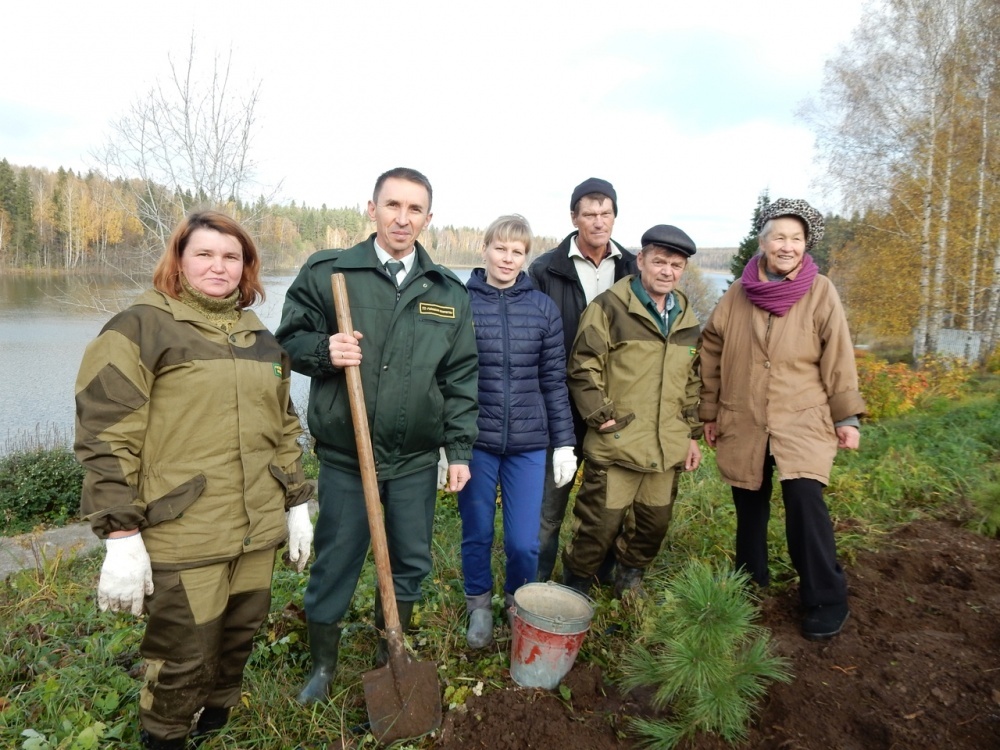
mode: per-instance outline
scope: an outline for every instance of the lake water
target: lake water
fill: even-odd
[[[90,306],[92,299],[117,297],[127,299],[135,292],[117,287],[111,279],[87,283],[75,277],[33,277],[0,275],[0,361],[3,375],[0,381],[0,453],[20,440],[57,431],[65,436],[72,437],[74,417],[74,382],[85,347],[99,332],[112,313],[99,311]],[[266,302],[254,310],[272,331],[278,326],[286,291],[294,275],[265,277]],[[293,373],[293,397],[298,404],[305,405],[308,392],[308,379]],[[728,274],[703,271],[721,292],[726,286]],[[456,274],[465,281],[469,275],[469,270],[457,269]]]

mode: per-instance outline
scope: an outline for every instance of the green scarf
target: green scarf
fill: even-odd
[[[191,286],[185,277],[181,274],[180,278],[182,287],[179,297],[181,301],[195,309],[207,318],[211,323],[227,333],[231,331],[236,322],[240,319],[241,312],[237,307],[240,291],[238,287],[230,295],[224,298],[211,297],[202,293]]]

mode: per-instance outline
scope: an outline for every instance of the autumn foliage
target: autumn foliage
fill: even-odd
[[[890,363],[865,352],[856,358],[860,387],[867,406],[867,417],[872,420],[898,416],[924,405],[933,398],[957,398],[962,388],[974,371],[960,359],[945,357],[928,357],[922,360],[918,369],[902,362]]]

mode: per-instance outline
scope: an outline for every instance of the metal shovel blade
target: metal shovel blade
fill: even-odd
[[[442,719],[442,712],[438,678],[436,665],[431,662],[415,661],[406,656],[400,659],[391,659],[385,666],[365,673],[362,677],[371,730],[376,739],[384,745],[400,739],[419,737],[440,727]]]

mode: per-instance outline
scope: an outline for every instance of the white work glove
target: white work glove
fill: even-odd
[[[309,514],[308,503],[302,503],[289,509],[287,513],[288,544],[289,548],[288,557],[291,562],[295,564],[297,571],[301,573],[304,569],[310,556],[314,532]]]
[[[577,470],[577,460],[573,446],[556,447],[553,452],[553,481],[557,487],[562,487],[571,482],[575,477]]]
[[[438,464],[438,489],[441,490],[446,489],[449,483],[449,465],[445,450],[443,447],[439,449],[440,451],[440,456]]]
[[[144,597],[154,592],[150,559],[146,550],[140,532],[130,536],[106,539],[106,553],[98,585],[98,602],[100,610],[118,612],[129,610],[138,617],[143,611]]]

